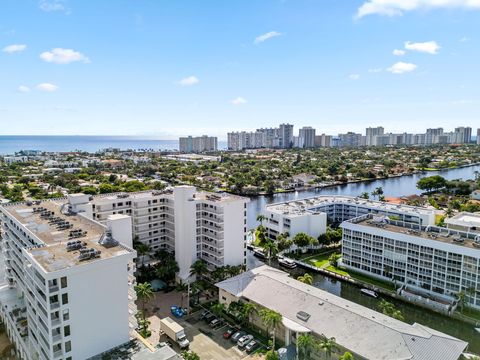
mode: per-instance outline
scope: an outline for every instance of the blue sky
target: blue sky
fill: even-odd
[[[167,139],[189,134],[210,134],[225,138],[228,130],[252,129],[287,122],[300,126],[313,126],[320,132],[335,134],[350,130],[363,132],[365,127],[382,125],[389,131],[423,132],[425,128],[440,126],[450,129],[457,125],[480,127],[480,69],[480,0],[202,0],[117,0],[113,1],[49,0],[0,0],[0,134],[79,134],[150,135]]]

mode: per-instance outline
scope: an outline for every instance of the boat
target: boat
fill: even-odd
[[[279,265],[287,268],[292,269],[297,267],[297,264],[293,260],[286,258],[279,258],[278,261]]]
[[[253,251],[253,255],[259,258],[264,259],[266,258],[266,256],[263,250],[259,249],[254,249]]]
[[[369,289],[363,288],[361,290],[362,295],[363,294],[374,298],[378,298],[378,294],[374,291]]]
[[[476,327],[475,330],[476,331],[479,333],[480,333],[480,327]]]

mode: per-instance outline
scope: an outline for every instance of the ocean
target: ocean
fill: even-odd
[[[118,148],[122,150],[147,150],[151,149],[156,150],[178,150],[178,140],[163,140],[150,137],[132,136],[0,136],[0,155],[13,154],[22,150],[37,150],[49,152],[63,152],[79,150],[90,152],[94,152],[108,148]],[[220,149],[226,149],[226,142],[219,141],[218,145]]]

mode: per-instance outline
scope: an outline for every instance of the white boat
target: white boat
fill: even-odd
[[[253,255],[259,258],[264,259],[266,258],[266,256],[263,250],[259,249],[254,249],[253,251]]]
[[[364,288],[362,288],[361,291],[362,294],[375,298],[378,298],[378,294],[375,291]]]
[[[279,258],[278,261],[279,265],[287,268],[292,269],[297,267],[297,264],[293,260],[286,258]]]
[[[480,333],[480,327],[478,327],[474,329],[476,330],[474,331],[478,331],[476,332]]]

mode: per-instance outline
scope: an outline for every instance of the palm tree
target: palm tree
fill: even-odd
[[[141,311],[137,313],[137,317],[138,327],[140,331],[141,332],[139,332],[142,337],[145,338],[149,337],[151,333],[150,332],[148,328],[151,323],[148,319],[145,318],[145,313],[142,311]]]
[[[462,290],[463,291],[459,291],[456,295],[458,302],[458,304],[460,308],[461,313],[463,314],[464,308],[468,301],[467,299],[466,292]]]
[[[364,192],[362,193],[361,193],[359,197],[365,199],[369,199],[369,194],[368,192]]]
[[[219,317],[226,311],[226,307],[225,304],[221,303],[217,303],[213,305],[210,310],[217,316]]]
[[[273,257],[277,255],[279,251],[277,243],[273,241],[267,241],[263,246],[264,251],[265,251],[268,256],[268,264],[270,267],[272,258]]]
[[[255,304],[248,302],[242,304],[241,312],[243,316],[244,320],[250,323],[250,319],[251,315],[258,312],[257,306]]]
[[[306,284],[311,285],[313,284],[313,276],[308,273],[305,273],[304,275],[297,277],[297,280],[301,282]]]
[[[151,250],[149,246],[143,243],[139,242],[135,242],[134,244],[134,248],[137,252],[138,257],[141,258],[141,266],[143,269],[145,261],[145,256],[149,254]]]
[[[176,273],[180,270],[178,264],[173,257],[171,257],[167,259],[162,263],[157,265],[156,270],[156,274],[160,279],[164,280],[168,283],[171,283],[175,278]]]
[[[282,319],[282,315],[279,313],[273,310],[267,309],[263,309],[259,312],[263,322],[267,329],[267,333],[270,328],[272,328],[273,329],[272,334],[272,349],[275,349],[275,337],[276,327],[281,323]]]
[[[334,337],[328,338],[324,337],[321,341],[320,339],[319,347],[324,351],[327,358],[330,359],[333,351],[335,350],[337,346]]]
[[[190,276],[194,276],[194,275],[201,279],[201,278],[205,277],[203,276],[209,272],[209,270],[207,264],[204,260],[198,259],[200,260],[197,260],[192,264],[190,272]]]
[[[147,301],[153,298],[154,294],[153,295],[153,290],[150,283],[146,282],[145,283],[141,283],[135,286],[135,290],[137,295],[137,297],[142,303],[142,310],[144,313]]]
[[[257,215],[256,220],[260,223],[261,227],[263,225],[263,221],[267,220],[267,217],[261,214]]]
[[[312,350],[316,347],[316,342],[314,338],[308,333],[303,333],[297,337],[297,343],[296,343],[298,350],[297,349],[298,359],[301,360],[306,360],[310,359],[310,355]]]

